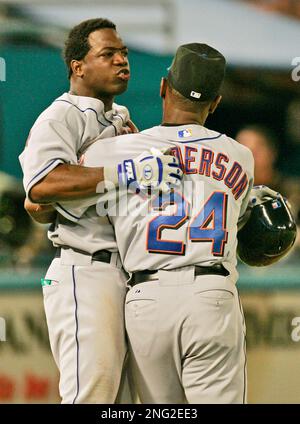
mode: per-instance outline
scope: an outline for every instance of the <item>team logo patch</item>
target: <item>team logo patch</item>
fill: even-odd
[[[272,202],[272,208],[275,209],[282,207],[281,206],[281,205],[280,201],[276,200]]]
[[[192,130],[188,128],[186,129],[185,129],[178,131],[178,137],[181,138],[187,138],[192,136]]]
[[[199,99],[201,97],[201,93],[193,91],[191,91],[190,96],[194,98]]]
[[[143,170],[143,175],[145,180],[150,180],[152,178],[153,172],[152,167],[150,165],[146,165]]]

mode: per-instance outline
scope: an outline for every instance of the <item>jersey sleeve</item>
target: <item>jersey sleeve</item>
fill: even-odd
[[[99,211],[103,209],[101,205],[114,197],[112,192],[104,193],[104,184],[99,183],[96,195],[83,199],[57,202],[54,206],[57,211],[67,219],[73,222],[77,223],[89,207],[99,205]],[[84,160],[83,165],[89,167],[102,166],[111,160],[108,149],[115,144],[108,144],[108,140],[100,141],[100,136],[97,141],[89,147],[87,151],[84,154]],[[104,163],[102,158],[106,155],[105,163]]]
[[[99,136],[96,142],[90,145],[84,154],[83,165],[89,167],[117,166],[124,158],[132,158],[138,156],[138,150],[144,151],[144,148],[130,141],[131,135],[121,135],[123,136],[109,138],[102,141]],[[107,190],[104,190],[104,185],[99,183],[97,190],[97,195],[92,196],[85,199],[81,199],[56,203],[55,206],[56,210],[66,218],[74,223],[78,222],[86,211],[91,206],[96,206],[98,214],[102,214],[106,215],[110,211],[114,211],[116,202],[119,196],[118,192],[114,186],[110,187],[106,186]]]
[[[95,206],[97,212],[99,216],[106,216],[112,210],[114,213],[116,206],[116,202],[119,196],[117,190],[111,190],[105,193],[100,193],[92,197],[84,199],[75,200],[56,203],[53,205],[58,212],[67,219],[77,224],[90,206]]]
[[[58,121],[52,120],[43,120],[33,126],[31,131],[25,148],[19,158],[24,175],[23,180],[24,187],[26,194],[29,198],[30,189],[43,178],[60,163],[66,163],[77,164],[77,144],[73,134],[65,125]]]
[[[99,199],[99,195],[85,199],[75,200],[70,201],[58,202],[53,205],[58,212],[67,219],[75,223],[79,222],[82,216],[90,206],[96,205]]]

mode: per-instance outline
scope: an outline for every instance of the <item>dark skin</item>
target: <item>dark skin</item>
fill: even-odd
[[[204,125],[208,115],[214,113],[222,98],[219,94],[215,99],[210,102],[201,103],[197,103],[182,101],[180,97],[177,96],[169,86],[167,81],[164,77],[161,81],[160,94],[163,100],[163,124],[173,124],[178,125],[191,124]]]
[[[72,60],[71,64],[72,74],[70,80],[70,93],[75,95],[92,97],[100,100],[104,103],[105,111],[111,110],[114,97],[126,91],[130,76],[129,65],[127,56],[128,50],[115,30],[107,28],[94,31],[88,37],[90,49],[82,60]],[[91,168],[78,165],[60,164],[32,188],[29,193],[30,199],[25,202],[25,209],[38,222],[48,222],[54,218],[49,204],[61,201],[85,198],[95,194],[98,183],[104,180],[104,174],[102,166]],[[137,132],[137,129],[130,120],[122,133]]]
[[[34,203],[33,203],[26,198],[25,197],[24,206],[24,207],[28,214],[37,222],[44,224],[50,223],[54,221],[56,217],[56,211],[51,204],[47,205],[42,205]]]
[[[73,72],[71,79],[71,94],[90,97],[97,98],[103,102],[105,106],[105,111],[111,110],[113,102],[115,96],[124,92],[127,88],[128,81],[130,76],[128,58],[127,60],[128,50],[115,30],[111,29],[102,29],[94,31],[90,34],[88,40],[91,48],[82,61],[74,60],[70,64]]]

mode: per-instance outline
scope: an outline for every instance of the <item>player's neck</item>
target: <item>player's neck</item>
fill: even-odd
[[[114,100],[113,96],[109,95],[105,95],[102,93],[97,93],[93,90],[90,89],[90,88],[71,83],[69,93],[73,95],[88,97],[94,98],[99,100],[103,102],[104,106],[104,110],[107,111],[112,109],[112,105]]]
[[[168,124],[179,125],[194,124],[203,126],[205,123],[207,117],[206,113],[201,114],[196,114],[191,112],[187,112],[177,109],[173,109],[169,110],[164,110],[162,122],[162,125]]]

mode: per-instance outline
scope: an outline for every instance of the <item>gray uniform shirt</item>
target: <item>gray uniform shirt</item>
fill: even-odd
[[[98,99],[65,93],[58,98],[38,117],[31,130],[24,150],[19,158],[23,171],[24,177],[23,181],[26,194],[29,195],[30,189],[60,163],[78,164],[79,159],[88,147],[96,141],[119,134],[123,125],[129,120],[129,114],[127,109],[114,103],[112,110],[105,112],[103,103]],[[59,213],[55,225],[51,225],[48,235],[55,246],[64,245],[91,253],[101,249],[116,251],[116,244],[113,229],[107,217],[99,217],[94,207],[86,211],[84,220],[79,221],[58,202],[55,206]],[[101,166],[101,157],[97,165]]]
[[[125,269],[130,272],[147,269],[171,269],[196,264],[206,266],[221,262],[230,272],[233,278],[237,278],[236,266],[237,224],[240,217],[244,214],[248,204],[249,194],[253,184],[254,161],[251,151],[228,137],[198,125],[185,125],[176,127],[158,126],[134,135],[123,136],[93,144],[85,153],[85,166],[96,166],[101,161],[105,165],[122,162],[154,147],[158,149],[171,148],[180,161],[184,170],[184,177],[182,189],[176,191],[171,195],[148,197],[146,193],[128,194],[125,190],[116,203],[115,191],[104,205],[100,199],[97,206],[98,212],[103,215],[107,211],[115,229],[118,247]],[[85,220],[85,208],[79,211],[77,202],[76,214]]]

